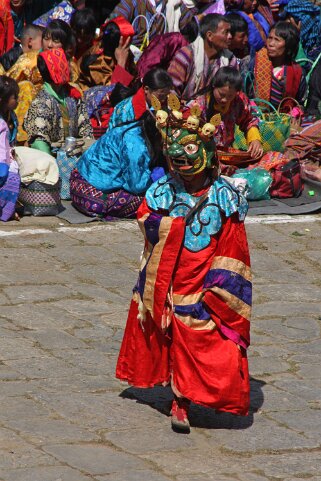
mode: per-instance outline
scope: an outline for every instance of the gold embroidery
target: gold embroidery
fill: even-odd
[[[245,280],[250,281],[252,280],[251,268],[246,265],[242,261],[227,257],[220,256],[215,257],[211,266],[211,269],[224,269],[238,274],[242,276]]]

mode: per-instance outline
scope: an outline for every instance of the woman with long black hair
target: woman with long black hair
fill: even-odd
[[[162,102],[166,102],[167,96],[173,87],[172,81],[167,72],[158,68],[149,71],[143,78],[143,84],[136,94],[118,103],[109,121],[109,130],[83,154],[71,176],[70,190],[73,204],[78,210],[90,216],[111,217],[134,217],[146,191],[153,181],[152,176],[153,169],[161,164],[161,137],[155,126],[155,119],[150,110],[152,93]]]

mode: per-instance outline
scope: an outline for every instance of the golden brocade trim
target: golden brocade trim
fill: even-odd
[[[214,293],[215,294],[219,295],[219,297],[225,301],[229,308],[236,312],[239,315],[250,321],[251,309],[251,307],[247,304],[235,296],[231,294],[225,290],[218,287],[214,287],[206,290]]]
[[[168,237],[173,219],[168,217],[163,217],[160,224],[159,233],[159,242],[155,245],[147,265],[146,272],[146,279],[144,293],[144,303],[148,311],[150,311],[154,318],[154,301],[155,281],[160,260],[161,255]]]
[[[223,269],[231,271],[236,273],[242,276],[246,280],[251,282],[252,279],[251,268],[246,265],[242,261],[227,257],[223,256],[218,256],[214,258],[210,269]]]
[[[180,305],[184,306],[186,305],[195,304],[201,301],[203,297],[204,293],[203,292],[199,292],[199,293],[187,295],[183,294],[173,294],[173,301],[174,305]]]
[[[194,330],[214,330],[216,329],[216,325],[214,321],[210,319],[211,320],[201,320],[191,317],[193,316],[188,315],[184,316],[175,314],[175,317],[180,320],[183,324]]]

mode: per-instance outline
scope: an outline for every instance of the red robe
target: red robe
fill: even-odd
[[[0,0],[0,55],[2,55],[12,48],[14,45],[14,25],[10,10],[10,0]]]
[[[249,406],[249,379],[246,349],[249,344],[249,322],[251,298],[251,279],[249,254],[244,224],[239,219],[237,213],[222,219],[222,227],[205,248],[197,252],[190,251],[184,245],[185,221],[183,217],[170,217],[162,212],[151,211],[145,199],[138,212],[138,220],[145,237],[145,247],[139,280],[135,289],[117,365],[116,376],[137,387],[150,387],[171,382],[175,389],[183,396],[198,404],[236,414],[247,415]],[[143,307],[146,319],[141,320]]]

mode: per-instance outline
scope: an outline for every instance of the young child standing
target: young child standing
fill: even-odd
[[[17,119],[14,110],[17,106],[17,101],[19,90],[18,84],[12,79],[6,76],[0,76],[0,221],[8,221],[13,217],[18,220],[15,210],[20,188],[20,178],[18,170],[18,165],[14,157],[13,147],[15,143],[17,131]]]

